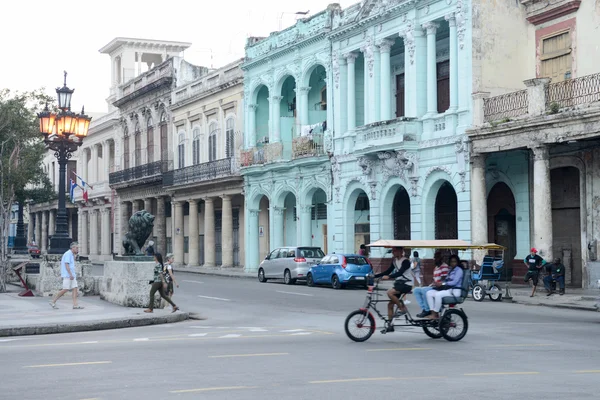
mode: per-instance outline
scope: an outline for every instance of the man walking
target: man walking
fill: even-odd
[[[539,277],[540,272],[545,262],[542,257],[537,254],[537,248],[531,248],[530,254],[524,260],[524,264],[529,268],[524,278],[525,284],[531,280],[533,285],[532,293],[529,297],[534,297],[537,288]]]
[[[72,291],[73,301],[73,309],[83,309],[83,307],[77,304],[78,286],[76,277],[75,256],[78,252],[78,242],[73,242],[70,246],[70,250],[64,253],[61,260],[61,276],[63,280],[63,289],[55,295],[53,299],[48,303],[55,309],[57,309],[56,302],[62,296],[69,291]]]

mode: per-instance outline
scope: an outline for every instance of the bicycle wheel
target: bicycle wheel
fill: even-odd
[[[345,332],[350,339],[356,342],[363,342],[369,339],[375,331],[376,327],[374,318],[367,310],[357,310],[350,313],[346,319],[345,324]]]
[[[443,315],[440,320],[439,329],[442,336],[449,341],[459,341],[466,335],[468,328],[468,322],[466,316],[462,311],[454,309],[448,309]]]
[[[423,330],[427,336],[431,337],[429,338],[437,339],[442,338],[442,334],[440,332],[438,328],[431,326],[423,326]]]

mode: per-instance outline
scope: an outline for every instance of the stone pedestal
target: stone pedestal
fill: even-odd
[[[40,272],[36,282],[34,279],[27,279],[27,282],[31,289],[36,291],[38,295],[45,296],[52,296],[62,289],[61,264],[62,255],[44,255],[40,262]],[[76,261],[76,274],[79,292],[83,295],[98,295],[98,285],[95,279],[91,274],[92,265],[89,260],[84,260],[80,261]]]
[[[150,286],[149,281],[153,280],[155,263],[151,261],[129,261],[122,257],[126,260],[117,260],[105,262],[104,269],[104,276],[101,281],[100,288],[100,295],[103,300],[126,307],[148,307],[150,296]],[[157,291],[155,298],[155,308],[159,308],[161,298]]]

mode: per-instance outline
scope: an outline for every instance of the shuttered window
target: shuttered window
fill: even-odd
[[[562,81],[571,77],[572,57],[571,38],[570,31],[566,31],[547,38],[542,38],[540,62],[541,60],[541,77],[551,78],[553,83]]]

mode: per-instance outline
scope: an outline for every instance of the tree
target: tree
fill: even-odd
[[[8,257],[8,234],[11,206],[16,202],[24,202],[30,197],[47,196],[48,183],[41,166],[45,151],[45,147],[40,134],[37,114],[46,103],[52,103],[53,99],[43,93],[42,89],[31,92],[12,92],[4,88],[0,93],[0,242],[0,292],[6,292],[6,279],[9,266]]]

